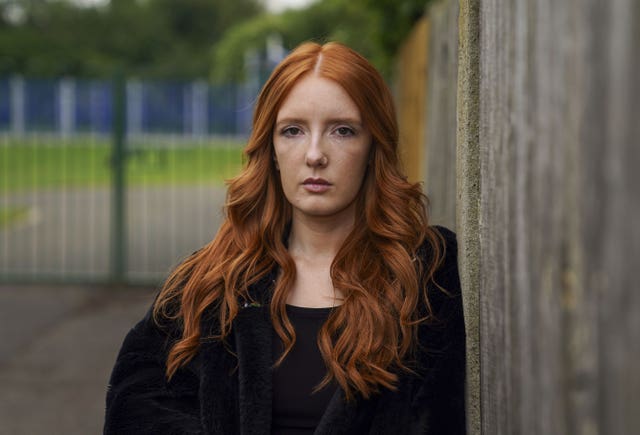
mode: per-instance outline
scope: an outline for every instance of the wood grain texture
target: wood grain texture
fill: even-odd
[[[638,256],[638,208],[637,175],[631,175],[631,161],[638,162],[637,102],[638,86],[632,75],[638,67],[637,29],[638,7],[630,1],[608,3],[592,0],[557,2],[550,0],[482,0],[480,7],[479,68],[480,226],[480,330],[482,430],[488,434],[626,434],[640,431],[637,414],[631,410],[638,394],[638,370],[627,361],[638,361],[640,303],[632,275]]]
[[[396,67],[396,80],[395,93],[398,110],[398,116],[400,132],[399,150],[407,177],[413,182],[423,181],[423,174],[422,161],[425,148],[423,139],[426,126],[426,99],[428,72],[427,62],[429,45],[430,23],[427,17],[423,17],[415,26],[411,33],[402,46],[400,50]]]
[[[455,228],[456,218],[456,121],[458,32],[457,32],[458,6],[457,2],[437,2],[428,9],[431,31],[428,62],[429,68],[427,87],[426,129],[424,139],[423,172],[422,177],[425,181],[425,190],[431,201],[431,214],[432,222],[451,228]]]
[[[517,435],[552,434],[640,434],[640,287],[634,272],[640,263],[640,80],[640,3],[634,0],[574,0],[559,2],[552,0],[444,0],[429,7],[430,24],[424,164],[426,186],[433,203],[433,218],[446,225],[451,222],[453,189],[460,254],[459,259],[468,337],[468,409],[470,433]],[[457,31],[457,62],[451,62],[452,24]],[[458,97],[452,102],[450,88],[455,82]],[[453,184],[449,176],[455,170],[457,178]],[[451,23],[451,11],[459,21]]]

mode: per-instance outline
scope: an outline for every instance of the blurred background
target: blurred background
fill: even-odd
[[[222,217],[226,180],[239,172],[256,94],[274,66],[300,42],[340,40],[372,60],[393,90],[400,126],[400,152],[409,180],[421,182],[430,199],[431,221],[457,230],[467,338],[467,419],[470,434],[630,435],[640,433],[640,290],[636,272],[640,255],[640,51],[640,3],[636,0],[287,0],[0,0],[0,434],[100,434],[108,377],[125,334],[145,313],[164,278],[179,261],[214,237]]]
[[[2,338],[0,342],[0,434],[84,434],[101,432],[107,379],[126,330],[144,315],[164,278],[180,260],[213,238],[222,218],[226,179],[235,176],[242,164],[241,151],[250,132],[253,101],[272,69],[293,47],[306,40],[345,42],[371,59],[391,84],[397,48],[423,13],[427,2],[420,0],[0,0],[0,322]]]
[[[0,217],[3,233],[0,255],[0,278],[4,281],[158,283],[176,261],[214,237],[220,218],[220,205],[224,198],[224,180],[233,176],[241,166],[241,149],[250,131],[253,101],[272,68],[294,47],[305,40],[346,42],[370,58],[390,80],[395,50],[424,10],[424,1],[387,2],[370,0],[286,1],[145,0],[79,1],[46,0],[0,1],[0,140],[2,163]]]

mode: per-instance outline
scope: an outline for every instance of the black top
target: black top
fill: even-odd
[[[335,383],[330,384],[316,393],[312,393],[313,389],[317,386],[325,375],[327,370],[317,344],[318,333],[323,324],[327,320],[332,308],[309,308],[286,305],[287,314],[296,332],[296,340],[292,349],[280,366],[273,371],[273,400],[272,435],[302,435],[313,434],[335,390]],[[274,337],[272,348],[272,358],[274,363],[280,356],[285,348],[274,330]]]

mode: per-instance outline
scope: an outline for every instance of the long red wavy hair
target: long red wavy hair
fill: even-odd
[[[394,389],[399,369],[410,370],[408,362],[415,348],[417,325],[431,313],[425,285],[431,279],[443,256],[441,236],[428,226],[426,209],[427,201],[419,185],[409,183],[401,170],[398,155],[398,129],[392,97],[381,76],[364,57],[340,43],[305,43],[294,50],[277,66],[264,86],[256,102],[252,132],[245,150],[245,164],[241,173],[227,184],[226,218],[214,239],[179,265],[167,279],[154,306],[154,317],[158,323],[168,318],[180,323],[182,335],[169,352],[166,369],[168,377],[194,357],[203,338],[223,340],[231,333],[232,323],[240,308],[240,301],[251,301],[248,288],[278,268],[280,273],[271,296],[270,311],[275,330],[284,343],[285,351],[276,364],[290,351],[295,341],[295,332],[286,314],[285,303],[296,274],[295,265],[285,246],[286,234],[291,217],[291,207],[284,195],[273,159],[272,136],[278,110],[295,83],[305,75],[313,73],[334,81],[343,87],[359,108],[365,125],[372,134],[372,157],[359,195],[355,225],[334,259],[331,268],[332,284],[344,294],[344,303],[333,311],[319,332],[318,345],[329,371],[317,389],[335,380],[350,399],[357,393],[366,398],[383,387]],[[203,313],[213,308],[219,323],[214,337],[204,337],[200,327]],[[424,242],[429,246],[429,264],[420,264],[415,253]]]

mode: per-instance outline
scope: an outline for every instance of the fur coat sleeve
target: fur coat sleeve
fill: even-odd
[[[165,375],[165,362],[172,337],[156,326],[149,312],[127,335],[117,358],[111,377],[107,393],[104,434],[204,434],[200,422],[198,398],[199,379],[190,366],[178,371],[171,381],[167,382]]]
[[[227,344],[233,354],[216,341],[203,341],[196,357],[188,364],[177,371],[169,383],[164,374],[167,352],[176,334],[157,327],[149,314],[127,335],[115,365],[108,390],[104,434],[168,434],[271,435],[271,329],[268,305],[243,307],[236,318]],[[444,263],[436,273],[435,280],[447,293],[430,284],[427,289],[436,321],[421,324],[417,333],[421,348],[417,355],[418,369],[415,374],[400,373],[397,391],[386,390],[368,400],[361,399],[348,403],[341,389],[337,388],[315,432],[319,435],[386,434],[465,435],[465,335],[460,287],[457,266],[457,248],[455,234],[443,228],[437,227],[447,243]],[[262,291],[269,290],[267,280]],[[419,254],[428,257],[428,251]]]

